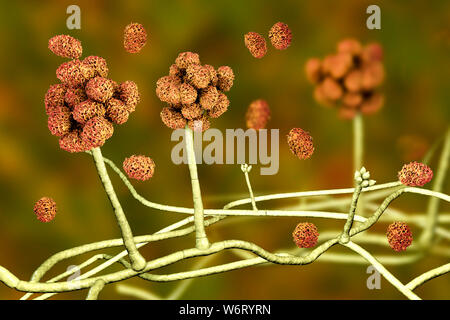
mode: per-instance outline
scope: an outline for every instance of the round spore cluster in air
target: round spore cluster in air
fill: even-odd
[[[247,110],[246,115],[246,122],[247,128],[255,129],[256,130],[263,129],[266,127],[267,123],[270,119],[271,113],[268,103],[262,99],[257,99],[250,104]]]
[[[38,220],[42,222],[49,222],[53,220],[56,215],[57,211],[57,209],[56,202],[51,198],[47,197],[43,197],[37,201],[34,206],[33,210]]]
[[[345,39],[338,43],[336,53],[328,55],[322,60],[318,58],[312,58],[307,61],[305,65],[305,70],[308,80],[315,85],[314,94],[314,99],[319,103],[325,106],[334,107],[338,109],[339,116],[344,119],[352,119],[359,112],[367,115],[376,113],[384,105],[384,96],[376,90],[383,83],[385,74],[383,63],[383,50],[380,44],[374,43],[363,46],[356,39]]]
[[[141,24],[137,23],[130,23],[125,27],[124,32],[124,39],[123,44],[126,51],[130,53],[138,53],[145,45],[147,41],[147,33],[145,29]]]
[[[404,251],[412,244],[413,238],[412,233],[409,227],[406,223],[400,222],[394,222],[388,226],[386,234],[390,247],[395,251],[399,252]]]
[[[269,38],[271,42],[274,47],[275,48],[279,50],[283,50],[287,49],[290,45],[292,40],[292,33],[287,24],[280,22],[276,22],[271,28],[269,32]]]
[[[234,79],[234,74],[232,69],[227,66],[222,66],[217,69],[210,65],[201,65],[199,55],[191,52],[183,52],[178,55],[174,63],[169,69],[169,74],[160,78],[156,84],[156,94],[159,99],[167,104],[160,113],[161,119],[166,126],[172,129],[180,129],[188,125],[191,129],[204,131],[210,127],[210,118],[218,118],[228,109],[229,101],[225,93],[230,90],[233,85]]]
[[[248,49],[252,56],[259,59],[265,56],[267,52],[267,48],[266,41],[264,37],[258,33],[254,32],[248,32],[244,37],[244,41],[245,45]]]
[[[309,248],[314,247],[317,243],[319,235],[317,228],[313,223],[303,222],[298,224],[293,232],[293,240],[299,248]]]
[[[78,59],[82,52],[81,44],[78,40],[68,36],[60,35],[49,40],[49,49],[57,55],[75,59],[62,63],[57,69],[56,74],[61,83],[51,85],[45,96],[45,106],[48,117],[48,127],[52,135],[59,137],[60,148],[69,152],[81,152],[102,146],[113,134],[114,128],[113,124],[122,124],[126,122],[140,100],[138,86],[133,81],[126,81],[120,84],[108,78],[108,67],[105,59],[97,56],[88,56],[82,60]]]
[[[312,155],[314,151],[313,139],[309,133],[300,128],[294,128],[290,130],[287,139],[288,145],[292,153],[300,159],[304,160],[305,159],[309,159]]]
[[[433,173],[432,169],[425,164],[414,161],[410,163],[404,165],[398,173],[398,178],[401,183],[407,186],[415,187],[422,186],[431,181],[433,177]]]
[[[123,163],[123,169],[127,174],[129,178],[138,180],[145,181],[149,179],[153,176],[155,168],[155,164],[153,160],[147,156],[141,155],[133,155],[130,157],[125,159]]]

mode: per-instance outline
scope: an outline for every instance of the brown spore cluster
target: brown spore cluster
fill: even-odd
[[[124,36],[123,45],[126,51],[130,53],[138,53],[145,45],[147,41],[147,33],[145,29],[142,24],[136,23],[130,23],[125,27],[124,32]]]
[[[290,130],[287,139],[288,145],[292,153],[300,159],[304,160],[305,159],[309,159],[312,155],[314,151],[313,139],[309,133],[304,130],[300,128],[294,128]]]
[[[57,208],[56,203],[52,198],[48,197],[43,197],[37,201],[34,206],[33,210],[38,220],[42,222],[48,222],[52,221],[55,217],[57,212]]]
[[[141,155],[133,155],[123,161],[123,167],[124,170],[127,174],[129,178],[137,180],[145,181],[149,179],[153,176],[155,168],[155,164],[153,160],[147,156]]]
[[[425,164],[418,162],[414,161],[404,165],[398,173],[398,178],[401,183],[407,186],[416,187],[421,187],[432,180],[433,176],[433,170]]]
[[[287,24],[280,22],[278,22],[273,25],[269,31],[269,38],[271,42],[274,47],[275,48],[279,50],[283,50],[287,49],[290,45],[292,40],[292,33]]]
[[[300,248],[309,248],[314,247],[317,243],[319,235],[317,227],[312,223],[307,222],[303,222],[298,224],[292,234],[294,243]]]
[[[412,244],[413,238],[412,233],[409,227],[406,223],[402,222],[394,222],[388,226],[386,234],[390,247],[395,251],[399,252],[404,251]]]
[[[57,69],[56,74],[61,83],[51,85],[45,96],[45,106],[48,117],[48,127],[52,135],[59,137],[60,148],[69,152],[83,152],[101,146],[113,135],[114,129],[113,124],[122,124],[126,122],[140,100],[138,86],[133,81],[126,81],[120,84],[108,78],[109,71],[106,60],[97,56],[88,56],[82,60],[78,59],[82,51],[80,41],[67,36],[57,36],[50,39],[49,47],[54,53],[64,57],[69,57],[75,59],[62,63]]]
[[[246,115],[246,122],[247,128],[255,129],[256,130],[263,129],[266,127],[267,123],[270,119],[271,115],[271,111],[270,110],[269,105],[266,100],[261,99],[257,99],[250,104],[247,110]]]
[[[192,129],[206,131],[210,126],[210,118],[218,118],[228,109],[229,101],[225,93],[229,91],[233,85],[234,79],[234,74],[232,69],[227,66],[222,66],[217,69],[210,65],[201,65],[198,53],[184,52],[179,54],[174,63],[169,69],[169,74],[158,79],[156,86],[156,95],[163,102],[167,103],[167,106],[162,109],[160,116],[163,123],[168,127],[172,129],[179,129],[183,128],[187,125]]]
[[[48,48],[55,54],[62,57],[67,58],[74,59],[79,58],[82,54],[82,46],[80,41],[68,35],[58,35],[51,38],[48,43]]]
[[[314,99],[319,103],[325,106],[336,107],[341,118],[348,119],[352,119],[359,112],[366,115],[373,114],[380,110],[384,103],[384,95],[378,92],[377,90],[384,80],[385,74],[383,63],[383,50],[380,44],[376,43],[372,43],[364,46],[355,39],[345,39],[338,43],[336,53],[328,55],[323,59],[315,58],[311,58],[306,62],[305,67],[306,76],[311,83],[315,85],[314,94]]]
[[[267,52],[267,47],[265,38],[261,35],[255,32],[248,32],[244,37],[244,41],[245,45],[253,57],[260,59],[260,58],[264,57]]]

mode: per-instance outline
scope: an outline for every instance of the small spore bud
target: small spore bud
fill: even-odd
[[[127,122],[129,115],[128,109],[124,102],[118,99],[112,98],[107,102],[106,113],[106,115],[113,123],[120,124]]]
[[[89,98],[99,102],[105,103],[113,96],[114,92],[114,88],[112,83],[109,79],[101,77],[96,77],[90,80],[89,80],[85,87],[86,93]]]
[[[374,62],[364,65],[362,69],[362,74],[361,85],[363,89],[367,91],[372,90],[382,84],[385,75],[384,68],[382,63],[378,61],[374,61]]]
[[[317,228],[313,223],[303,222],[298,224],[293,232],[293,240],[299,248],[309,248],[314,247],[317,243],[319,235]]]
[[[368,97],[364,100],[360,107],[361,112],[366,115],[368,115],[373,114],[377,112],[383,107],[384,103],[384,95],[380,93],[376,92],[375,92]]]
[[[153,160],[147,156],[141,155],[133,155],[130,157],[125,159],[123,163],[123,168],[129,178],[138,180],[145,181],[149,179],[153,176],[155,168],[155,164]]]
[[[357,109],[360,105],[363,100],[363,96],[359,93],[353,92],[348,92],[346,93],[345,93],[342,99],[342,103],[343,103],[345,107],[353,108]]]
[[[222,91],[226,92],[230,90],[233,85],[234,79],[235,77],[233,71],[230,67],[226,66],[222,66],[217,69],[218,84],[218,88]]]
[[[55,217],[57,212],[57,208],[56,203],[52,198],[47,197],[43,197],[37,201],[34,206],[34,212],[38,220],[45,223],[52,221]]]
[[[361,54],[362,50],[362,46],[360,42],[355,39],[344,39],[337,44],[337,51],[341,53],[348,53],[352,55],[353,56],[357,56]]]
[[[114,128],[111,122],[106,119],[102,117],[94,117],[87,122],[84,126],[82,131],[80,135],[84,143],[88,148],[88,150],[98,147],[102,146],[105,142],[108,139],[113,135]]]
[[[212,118],[217,118],[221,116],[224,112],[226,112],[230,103],[227,97],[224,93],[220,92],[219,91],[217,102],[213,108],[212,109],[208,111],[208,115]]]
[[[209,118],[205,115],[204,115],[198,119],[190,120],[188,121],[188,125],[191,130],[195,132],[203,132],[209,129],[210,127],[210,123]]]
[[[56,73],[57,77],[61,82],[69,87],[79,87],[83,85],[86,80],[80,68],[81,62],[80,60],[72,60],[62,64],[57,68]]]
[[[164,124],[168,127],[172,129],[181,129],[185,127],[186,125],[186,120],[179,111],[173,108],[169,107],[164,107],[161,112],[160,116]]]
[[[186,69],[191,65],[200,65],[200,61],[199,56],[197,53],[187,52],[183,52],[178,55],[178,56],[175,61],[175,64],[181,69]]]
[[[184,118],[188,120],[192,120],[200,118],[203,114],[204,111],[199,104],[195,103],[194,103],[190,105],[186,105],[182,107],[181,112]]]
[[[323,62],[323,66],[324,72],[329,73],[334,79],[339,79],[345,76],[349,72],[353,65],[353,60],[352,56],[348,53],[342,52],[344,53],[340,53],[333,55],[326,56]]]
[[[197,65],[195,64],[191,64],[186,70],[187,78],[188,82],[194,86],[195,88],[200,89],[206,88],[210,82],[210,71],[206,68],[203,66]]]
[[[172,64],[169,69],[169,75],[175,77],[180,81],[182,81],[184,76],[184,73],[186,73],[175,64]]]
[[[140,99],[140,95],[138,87],[136,83],[132,81],[126,81],[122,83],[121,83],[117,90],[119,93],[119,99],[123,101],[127,107],[129,113],[134,112],[137,104],[139,103]]]
[[[59,142],[60,148],[71,153],[80,152],[82,152],[88,149],[83,140],[81,139],[80,134],[81,132],[78,130],[74,130],[59,139]]]
[[[249,106],[246,115],[246,122],[247,128],[249,128],[257,130],[265,128],[267,123],[270,119],[271,113],[268,103],[265,100],[259,99],[252,102]]]
[[[248,49],[253,57],[260,59],[260,58],[264,57],[267,52],[266,40],[263,36],[255,32],[248,32],[244,37],[244,41],[245,45]]]
[[[322,76],[322,64],[319,58],[309,58],[305,65],[305,71],[307,78],[312,84],[316,84],[321,80]]]
[[[394,222],[388,226],[386,234],[390,247],[395,251],[399,252],[404,251],[410,246],[413,240],[412,232],[407,224],[402,222]]]
[[[269,32],[269,38],[272,44],[276,49],[280,50],[284,50],[288,48],[290,46],[292,38],[292,34],[287,24],[281,22],[277,22],[277,23],[273,25]]]
[[[88,99],[84,89],[82,88],[69,88],[65,94],[64,99],[64,100],[68,106],[72,109],[77,105],[82,102]]]
[[[63,84],[55,84],[50,86],[50,87],[46,93],[44,101],[47,115],[50,115],[56,109],[61,107],[64,106],[64,99],[67,89],[67,87]]]
[[[104,58],[97,56],[89,56],[82,60],[82,64],[89,66],[94,70],[94,75],[92,76],[98,76],[106,78],[108,75],[109,70],[107,64],[106,60]]]
[[[341,86],[337,81],[330,77],[327,77],[322,83],[321,85],[323,94],[324,94],[326,98],[330,100],[335,101],[341,98],[343,94],[343,90]]]
[[[352,70],[345,76],[344,81],[344,85],[347,90],[351,92],[358,92],[361,90],[362,84],[362,72],[359,70]]]
[[[207,69],[209,73],[210,83],[213,86],[217,86],[218,84],[218,79],[217,72],[213,66],[205,64],[203,67]]]
[[[197,100],[197,96],[198,94],[196,89],[192,86],[186,83],[182,83],[179,88],[179,92],[181,100],[182,105],[188,105],[193,103]]]
[[[49,115],[48,120],[48,127],[52,135],[58,136],[59,137],[63,136],[69,132],[71,128],[71,119],[70,121],[71,114],[69,108],[64,106],[56,109],[53,113]]]
[[[367,45],[363,48],[362,55],[362,60],[366,62],[375,61],[382,61],[383,59],[383,50],[382,46],[378,43],[371,43]]]
[[[68,35],[58,35],[51,38],[48,43],[48,48],[55,54],[62,57],[73,59],[79,58],[82,54],[82,47],[80,41]]]
[[[201,92],[199,101],[201,106],[205,109],[207,110],[211,110],[216,104],[219,96],[219,93],[216,87],[210,86],[209,87],[205,89]]]
[[[104,105],[100,103],[90,99],[88,99],[76,105],[72,113],[74,120],[81,124],[85,124],[88,121],[94,117],[103,117],[106,111]]]
[[[165,76],[158,79],[156,86],[156,93],[159,99],[164,102],[171,104],[181,104],[180,89],[180,83],[179,79],[173,76]]]
[[[290,149],[293,153],[295,155],[300,159],[309,159],[313,153],[314,149],[313,140],[309,133],[300,128],[294,128],[290,130],[290,131],[287,137],[288,144]]]
[[[147,33],[145,29],[141,24],[137,23],[130,23],[125,27],[124,32],[124,39],[123,44],[126,51],[130,53],[137,53],[143,48],[146,43],[147,39]]]
[[[431,181],[433,177],[433,173],[432,169],[425,164],[414,161],[410,163],[404,165],[398,173],[398,178],[401,183],[407,186],[415,187],[420,186],[420,187]]]

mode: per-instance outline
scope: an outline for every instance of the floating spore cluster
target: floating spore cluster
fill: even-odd
[[[101,146],[113,135],[114,129],[113,124],[124,124],[139,102],[139,93],[137,85],[131,81],[126,81],[120,84],[108,78],[108,67],[105,59],[97,56],[89,56],[81,60],[77,59],[81,56],[82,50],[80,41],[69,36],[59,35],[49,39],[49,49],[57,55],[74,59],[63,63],[56,69],[56,75],[60,83],[51,85],[45,96],[45,106],[48,117],[48,127],[52,135],[58,136],[60,148],[69,152],[83,152]]]
[[[305,69],[308,80],[316,86],[314,92],[314,97],[316,101],[325,106],[333,106],[338,108],[340,117],[346,119],[352,119],[359,112],[367,115],[376,113],[384,105],[384,97],[381,93],[377,92],[377,88],[383,83],[385,74],[383,63],[383,50],[380,44],[374,43],[363,46],[356,39],[346,39],[338,43],[336,53],[328,55],[322,60],[318,58],[312,58],[307,61],[305,65]]]
[[[193,130],[197,130],[206,131],[210,126],[210,118],[218,118],[228,109],[229,101],[225,93],[230,90],[233,85],[234,79],[234,74],[232,69],[227,66],[222,66],[217,69],[210,65],[201,65],[199,55],[191,52],[184,52],[179,54],[175,61],[169,70],[169,75],[161,77],[157,82],[156,87],[156,94],[161,101],[167,103],[160,114],[162,120],[165,125],[172,129],[179,129],[183,128],[187,125]]]
[[[287,24],[280,22],[278,22],[273,25],[269,31],[268,36],[273,47],[278,50],[283,50],[287,49],[290,45],[292,40],[292,33]],[[266,55],[267,51],[267,46],[265,38],[261,34],[254,32],[249,32],[244,35],[244,41],[245,45],[253,57],[260,59]]]

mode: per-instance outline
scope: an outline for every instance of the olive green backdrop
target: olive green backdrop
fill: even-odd
[[[414,156],[405,154],[405,137],[413,142],[406,145],[408,153],[429,144],[442,135],[449,122],[450,107],[450,1],[189,1],[178,1],[1,1],[0,14],[0,263],[22,279],[29,279],[33,270],[51,255],[61,250],[91,242],[118,237],[119,231],[90,157],[85,154],[70,154],[59,149],[57,139],[48,132],[43,97],[49,85],[56,82],[55,69],[65,60],[52,54],[47,48],[47,40],[55,34],[69,34],[81,40],[83,45],[83,56],[98,55],[108,60],[111,78],[117,81],[134,80],[141,90],[141,102],[126,124],[116,128],[114,136],[103,147],[103,154],[120,164],[130,154],[146,154],[156,161],[155,177],[144,183],[133,182],[140,193],[153,201],[183,206],[191,206],[189,174],[186,166],[175,166],[170,159],[170,130],[160,122],[159,113],[163,106],[155,95],[155,81],[166,73],[180,51],[198,52],[203,63],[232,66],[236,76],[235,85],[228,94],[231,104],[228,112],[212,123],[218,129],[245,127],[244,117],[247,106],[253,99],[267,99],[272,111],[269,128],[280,128],[280,171],[275,176],[259,176],[258,166],[250,173],[256,195],[278,192],[309,190],[350,186],[352,182],[351,122],[339,120],[334,112],[318,106],[312,98],[312,86],[306,81],[303,70],[304,62],[311,56],[323,56],[335,50],[335,44],[342,38],[352,36],[364,42],[380,41],[385,49],[386,80],[382,89],[386,95],[386,106],[376,115],[365,118],[366,140],[365,164],[378,182],[394,181],[403,163]],[[403,299],[402,295],[382,279],[382,290],[368,290],[366,286],[366,267],[316,262],[307,266],[276,266],[256,267],[198,279],[182,298],[199,299]],[[234,218],[233,222],[207,230],[213,241],[228,238],[248,240],[270,250],[292,246],[291,233],[299,219],[287,218],[266,218],[256,219]],[[228,201],[247,196],[246,184],[238,165],[200,165],[199,173],[205,206],[218,208]],[[149,234],[181,218],[180,214],[159,212],[145,207],[135,201],[115,175],[111,176],[135,234]],[[244,45],[243,34],[253,31],[266,35],[271,26],[278,21],[287,22],[293,33],[293,42],[286,51],[278,51],[269,45],[268,54],[262,59],[253,58]],[[301,127],[313,135],[316,151],[309,161],[300,161],[290,154],[284,137],[292,127]],[[131,22],[143,23],[149,35],[147,44],[139,54],[128,54],[122,47],[123,26]],[[388,268],[405,283],[422,272],[447,262],[444,258],[428,258],[417,264]],[[52,196],[60,208],[55,220],[47,224],[40,223],[33,215],[33,203],[42,196]],[[192,245],[195,239],[188,237],[145,247],[143,253],[149,259]],[[424,298],[448,298],[450,278],[446,276],[425,285],[416,292]],[[382,30],[369,30],[365,27],[366,7],[375,3],[381,6]],[[81,9],[81,30],[66,30],[66,7],[77,3]],[[408,195],[394,205],[416,213],[426,207],[426,199],[420,196]],[[165,295],[175,284],[155,284],[135,279],[126,282]],[[106,299],[127,299],[117,293],[114,284],[106,287],[99,297]],[[341,228],[344,223],[311,219],[321,230]],[[0,284],[0,299],[17,299],[22,295]],[[82,262],[88,255],[57,265],[49,276],[65,270],[68,265]],[[210,263],[216,264],[235,259],[229,252],[214,258]],[[268,208],[293,205],[295,200],[260,204]],[[56,298],[85,298],[85,292],[56,295]],[[192,261],[169,267],[165,271],[186,270]],[[387,249],[373,248],[375,252],[392,253]],[[449,206],[441,205],[442,211],[449,212]],[[334,247],[331,252],[346,252]],[[424,153],[419,149],[414,158]]]

